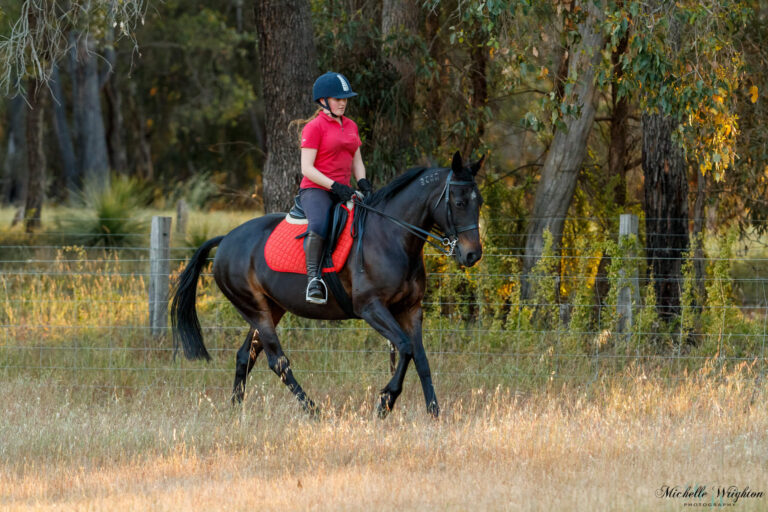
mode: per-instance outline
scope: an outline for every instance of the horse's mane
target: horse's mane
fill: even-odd
[[[366,204],[373,206],[390,199],[406,186],[419,177],[422,173],[428,169],[427,167],[422,166],[412,168],[394,179],[388,184],[379,190],[370,195],[366,200]]]

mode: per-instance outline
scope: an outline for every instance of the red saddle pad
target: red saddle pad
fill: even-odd
[[[303,234],[307,229],[307,224],[292,224],[283,219],[269,237],[264,247],[265,260],[270,269],[276,272],[286,272],[306,274],[306,261],[303,246],[303,238],[296,240],[296,236]],[[354,207],[348,216],[346,224],[339,237],[338,242],[332,254],[333,267],[322,269],[327,272],[339,272],[344,265],[352,247],[353,239],[351,234]]]

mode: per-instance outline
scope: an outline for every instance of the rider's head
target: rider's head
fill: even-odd
[[[357,95],[352,89],[347,78],[338,73],[332,72],[328,72],[318,77],[313,86],[313,100],[329,112],[330,116],[337,117],[343,115],[346,105],[346,99]]]

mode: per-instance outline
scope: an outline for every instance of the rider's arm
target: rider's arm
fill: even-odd
[[[358,147],[354,155],[353,159],[352,168],[353,174],[358,181],[361,179],[366,178],[366,171],[365,166],[362,159],[360,148]]]
[[[301,171],[303,176],[316,184],[328,189],[333,185],[334,181],[326,176],[320,171],[314,167],[315,158],[318,150],[314,148],[301,148]]]

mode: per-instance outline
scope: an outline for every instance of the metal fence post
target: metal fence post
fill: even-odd
[[[149,313],[151,334],[155,336],[163,334],[167,327],[167,318],[170,268],[170,239],[171,217],[153,216],[151,226],[150,251]]]
[[[628,273],[625,269],[620,270],[619,290],[617,300],[617,313],[618,319],[617,326],[617,330],[622,333],[626,332],[633,326],[633,298],[636,303],[639,296],[639,286],[638,267],[635,261],[636,254],[632,251],[624,257],[629,258],[630,264],[630,269]],[[630,214],[620,214],[619,237],[620,241],[628,237],[633,235],[637,238],[639,230],[639,219],[636,215]]]

